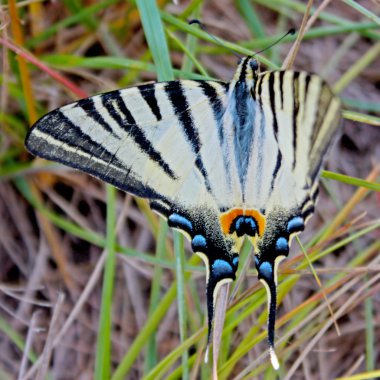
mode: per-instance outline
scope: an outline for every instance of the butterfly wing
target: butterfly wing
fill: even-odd
[[[234,279],[238,261],[231,255],[230,246],[219,227],[219,210],[230,207],[232,188],[226,172],[227,167],[223,147],[223,118],[225,113],[228,85],[221,82],[209,81],[174,81],[165,83],[150,84],[107,93],[84,99],[51,112],[39,120],[31,129],[26,139],[26,147],[31,153],[46,159],[60,162],[70,167],[81,170],[132,194],[149,199],[152,208],[168,219],[169,225],[184,232],[191,240],[194,252],[198,253],[207,264],[207,299],[210,332],[211,328],[216,288],[221,281]]]
[[[265,230],[258,238],[254,239],[256,265],[260,279],[267,289],[269,310],[268,325],[268,337],[273,365],[278,368],[278,363],[273,350],[275,325],[277,268],[280,261],[288,255],[291,238],[302,230],[307,220],[313,213],[318,189],[319,173],[326,154],[333,144],[339,131],[340,109],[340,100],[319,76],[304,72],[278,71],[259,74],[252,94],[255,110],[254,135],[249,153],[248,176],[245,184],[244,193],[246,209],[258,210],[265,220]]]
[[[218,142],[219,114],[223,113],[226,86],[222,83],[197,81],[174,81],[166,83],[150,84],[99,95],[68,105],[51,112],[39,120],[31,129],[26,140],[26,147],[31,153],[47,159],[57,161],[95,176],[127,192],[153,200],[161,200],[170,205],[179,203],[191,207],[201,204],[211,197],[218,200],[219,187],[211,188],[212,184],[223,169],[221,153],[217,148]],[[210,160],[210,150],[214,156]]]
[[[340,100],[333,93],[327,84],[319,76],[303,72],[283,71],[260,73],[255,88],[255,95],[258,111],[256,115],[254,128],[257,132],[254,139],[250,156],[249,169],[250,176],[246,183],[245,191],[246,206],[266,210],[285,205],[289,209],[300,206],[310,197],[312,198],[319,179],[318,175],[327,152],[333,144],[339,129],[340,111]]]

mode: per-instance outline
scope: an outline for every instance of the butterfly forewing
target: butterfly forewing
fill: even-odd
[[[26,146],[31,152],[44,158],[57,161],[74,168],[82,170],[133,194],[151,199],[161,199],[171,204],[179,203],[192,207],[207,201],[211,197],[221,203],[225,197],[222,186],[214,186],[218,179],[225,178],[222,152],[220,142],[221,118],[224,112],[225,103],[226,85],[218,82],[175,81],[166,83],[151,84],[103,94],[74,103],[53,111],[39,120],[32,129],[26,140]]]

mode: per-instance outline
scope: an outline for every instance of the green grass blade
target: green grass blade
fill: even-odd
[[[146,38],[157,69],[157,76],[159,81],[168,81],[174,79],[174,74],[172,68],[169,52],[163,26],[162,23],[159,10],[155,0],[137,0],[136,2],[140,15]]]
[[[187,322],[187,312],[185,298],[185,291],[184,268],[185,257],[184,246],[184,239],[182,235],[178,232],[174,230],[173,235],[174,246],[176,265],[176,273],[177,295],[177,301],[178,307],[180,340],[181,344],[186,340]],[[189,358],[187,350],[183,352],[182,357],[183,379],[188,380],[189,376],[188,360]]]
[[[372,21],[376,23],[380,26],[380,18],[360,4],[356,1],[350,0],[342,0],[351,7],[356,10],[363,15],[368,18]]]
[[[116,236],[116,189],[110,185],[106,185],[107,197],[107,231],[106,244],[107,254],[103,280],[102,295],[97,343],[94,379],[99,380],[110,378],[111,368],[111,326],[112,304],[115,272],[116,256],[116,252],[114,248]]]
[[[177,290],[176,280],[171,286],[155,310],[151,315],[129,348],[128,351],[122,360],[110,380],[123,380],[129,371],[150,336],[156,329],[162,319],[166,314],[169,308],[172,304],[176,296]],[[189,259],[188,264],[193,265],[199,262],[199,258],[194,255]],[[184,277],[186,281],[190,278],[190,273],[186,272]]]
[[[81,0],[63,0],[63,2],[66,6],[70,10],[72,14],[76,14],[80,12],[83,8],[83,5]],[[79,21],[90,30],[96,30],[97,26],[97,22],[96,21],[92,16],[91,14],[85,14],[83,18]]]
[[[33,48],[37,46],[43,42],[47,39],[57,34],[59,30],[64,29],[75,24],[80,23],[85,19],[91,15],[93,15],[104,9],[118,2],[120,0],[103,0],[105,1],[98,2],[93,5],[84,8],[80,11],[71,16],[58,22],[47,28],[42,32],[35,37],[29,39],[25,44],[28,49]]]
[[[378,102],[374,102],[366,101],[358,99],[354,99],[345,97],[341,97],[344,106],[361,111],[368,112],[370,112],[380,114],[380,105]],[[352,112],[347,110],[348,111],[343,111],[343,115],[345,118],[344,112]],[[371,117],[373,116],[368,116]],[[357,120],[360,121],[362,120]],[[365,122],[367,121],[362,121]]]
[[[350,69],[345,72],[335,84],[333,88],[336,93],[339,93],[355,78],[371,63],[379,56],[380,52],[380,41],[374,45],[357,61],[355,63]]]
[[[193,54],[174,34],[168,31],[168,35],[171,40],[177,45],[179,46],[181,50],[185,53],[185,57],[188,59],[185,61],[191,63],[191,65],[189,64],[186,65],[186,70],[190,69],[191,70],[193,65],[195,66],[200,73],[206,77],[210,77],[209,76],[207,72],[203,67],[196,57]],[[185,68],[185,65],[182,67]],[[190,36],[193,37],[194,39],[194,36]]]
[[[110,57],[106,56],[90,57],[81,57],[64,54],[52,54],[43,58],[43,61],[54,67],[61,68],[82,67],[96,69],[103,69],[107,68],[112,69],[126,69],[131,70],[152,72],[156,73],[157,69],[154,64],[122,57]],[[211,77],[206,77],[203,75],[181,70],[176,69],[172,70],[175,74],[183,79],[214,79]]]
[[[341,174],[335,173],[329,171],[323,170],[322,173],[322,177],[325,178],[332,179],[343,183],[350,184],[355,186],[362,187],[372,190],[376,191],[380,191],[380,183],[370,182],[362,179],[349,176]]]
[[[192,71],[194,64],[196,67],[196,62],[201,66],[204,71],[206,70],[202,67],[198,61],[195,56],[195,52],[198,44],[198,40],[194,35],[187,34],[186,37],[185,49],[187,50],[187,54],[185,50],[185,55],[182,64],[182,70],[187,71]],[[201,13],[203,1],[196,0],[191,3],[194,4],[194,8],[189,6],[186,11],[192,10],[188,16],[192,19],[196,18],[197,19],[201,18]],[[184,17],[185,19],[188,17]],[[199,66],[198,69],[199,71]]]
[[[202,30],[194,25],[190,25],[187,23],[165,12],[161,12],[162,19],[166,22],[176,27],[184,32],[191,34],[206,41],[210,42],[214,47],[215,41],[212,37]],[[252,51],[237,44],[218,38],[224,46],[216,48],[221,49],[224,51],[227,49],[233,50],[239,53],[247,56],[252,55]],[[274,69],[278,69],[279,67],[275,65],[270,61],[264,57],[258,55],[257,59],[264,64],[269,68]]]
[[[265,31],[262,23],[255,8],[251,1],[247,0],[236,0],[236,4],[243,18],[245,19],[247,27],[249,28],[253,36],[258,38],[265,37]]]
[[[180,14],[179,18],[182,18],[180,19],[185,20],[189,18],[199,18],[200,15],[198,13],[199,10],[202,5],[203,5],[204,1],[205,0],[192,0],[187,6],[185,10]]]
[[[375,317],[372,297],[366,298],[364,303],[365,321],[366,343],[366,371],[373,371],[375,368],[375,352],[376,344],[375,339],[376,333],[375,335],[374,319]],[[367,290],[370,292],[370,289]]]
[[[3,337],[7,336],[14,345],[22,352],[24,351],[25,347],[25,342],[20,334],[1,316],[0,317],[0,331],[4,334]],[[28,354],[28,358],[32,363],[36,362],[37,358],[37,356],[33,350],[30,350]]]
[[[154,311],[158,305],[160,300],[160,294],[163,270],[160,266],[156,265],[154,269],[153,278],[151,288],[150,298],[150,302],[148,314],[148,319]],[[144,369],[144,372],[147,373],[156,365],[158,356],[157,351],[156,333],[153,333],[150,337],[147,345]],[[166,221],[164,219],[160,218],[158,231],[156,243],[156,252],[155,257],[159,259],[160,258],[164,258],[165,254],[166,246],[166,238],[168,230],[168,226]]]

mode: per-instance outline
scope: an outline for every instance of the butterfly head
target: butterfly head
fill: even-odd
[[[252,56],[247,58],[249,58],[248,64],[251,71],[252,69],[252,72],[257,72],[259,69],[259,62]]]
[[[234,76],[233,81],[237,83],[237,84],[251,82],[253,83],[258,74],[259,68],[259,64],[257,60],[251,56],[246,56],[248,57],[241,58],[237,69]]]

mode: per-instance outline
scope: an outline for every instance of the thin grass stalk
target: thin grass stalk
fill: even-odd
[[[358,60],[342,75],[338,81],[334,84],[333,89],[336,93],[342,92],[347,86],[350,83],[370,64],[379,56],[380,52],[380,41],[374,45]]]
[[[376,23],[380,26],[380,18],[372,12],[368,10],[368,9],[361,5],[356,1],[350,0],[343,0],[344,4],[345,3],[363,15],[372,21]]]
[[[373,306],[373,297],[367,297],[364,302],[365,323],[366,345],[366,371],[373,371],[375,368],[375,354],[376,350],[375,333],[374,319],[375,315],[375,310]],[[366,276],[366,280],[369,280],[368,276]],[[367,290],[370,291],[370,288]]]
[[[366,189],[376,191],[380,191],[380,184],[374,180],[372,181],[362,179],[337,173],[331,172],[332,171],[323,170],[322,175],[323,178],[331,179],[343,183]]]
[[[84,8],[78,12],[60,21],[55,23],[51,26],[44,29],[41,33],[34,37],[29,39],[26,42],[25,46],[30,49],[34,48],[39,45],[52,36],[57,35],[60,30],[63,30],[73,25],[81,22],[85,18],[89,16],[94,15],[102,10],[107,8],[120,1],[121,0],[105,0],[103,1],[94,3],[94,4]]]
[[[242,16],[245,19],[247,27],[249,28],[251,32],[254,37],[259,38],[265,37],[266,34],[264,28],[263,24],[257,11],[251,1],[247,0],[237,0],[236,5]]]
[[[163,277],[163,269],[158,264],[154,268],[150,297],[150,301],[148,313],[148,318],[152,314],[159,303],[160,297],[161,285]],[[147,345],[146,352],[144,367],[144,374],[148,373],[157,363],[158,359],[157,344],[156,339],[157,335],[155,331],[149,338]],[[156,252],[155,256],[158,258],[162,258],[165,256],[165,252],[166,238],[168,230],[168,226],[166,222],[161,218],[159,222],[159,226],[156,241]]]
[[[30,125],[34,123],[38,118],[34,102],[34,97],[29,72],[26,61],[20,56],[17,57],[21,80],[21,84],[24,92],[24,98],[26,102],[28,113],[28,118]],[[13,37],[16,43],[21,46],[24,46],[24,38],[23,33],[21,27],[15,0],[9,0],[9,12],[11,20],[11,26]]]
[[[195,55],[198,43],[198,39],[195,36],[187,34],[186,37],[185,44],[184,44],[186,51],[184,50],[186,54],[184,55],[181,67],[182,71],[188,71],[192,72],[195,65],[199,71],[201,67],[207,77],[208,75],[206,71],[196,58]],[[196,18],[197,19],[201,18],[202,7],[203,5],[203,1],[192,1],[197,4],[189,15],[192,19]]]
[[[94,373],[94,380],[110,379],[111,367],[111,348],[112,310],[113,292],[115,277],[116,255],[115,247],[116,233],[116,189],[110,185],[106,185],[107,201],[107,226],[106,245],[107,253],[103,281],[99,324],[96,351],[96,357]]]
[[[172,304],[176,296],[177,288],[176,280],[171,286],[165,295],[161,298],[161,302],[157,307],[154,312],[146,322],[142,330],[138,334],[128,351],[118,366],[111,378],[111,380],[123,380],[128,373],[149,337],[155,330],[162,319],[166,314],[167,311]],[[196,256],[192,256],[188,262],[188,264],[193,265],[199,261]],[[184,276],[186,282],[190,277],[190,273],[186,272]]]
[[[183,236],[178,232],[174,231],[173,235],[176,269],[177,298],[178,311],[179,329],[180,340],[181,344],[186,340],[187,322],[187,313],[185,299],[185,290],[184,267],[185,257]],[[188,361],[189,357],[187,349],[185,350],[182,355],[182,366],[183,370],[182,375],[184,380],[189,380],[189,372]]]
[[[369,125],[380,126],[380,117],[378,117],[371,115],[363,114],[358,112],[352,111],[347,111],[343,110],[343,116],[345,119],[359,122],[369,124]],[[376,109],[368,109],[368,112],[378,112],[378,105],[374,105]]]
[[[155,0],[136,0],[137,7],[138,7],[145,35],[151,52],[157,69],[157,76],[159,81],[166,81],[173,80],[174,78],[169,52],[159,10]]]

